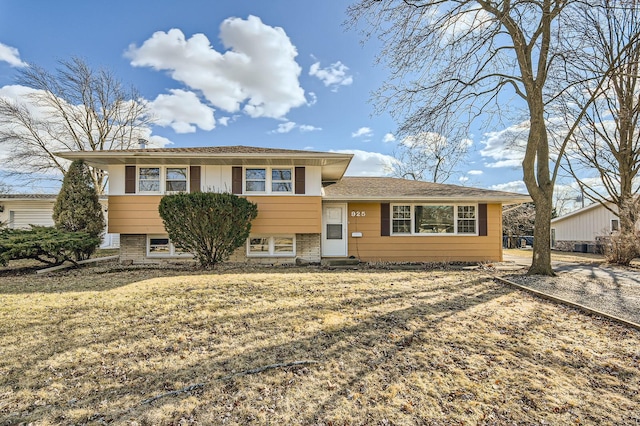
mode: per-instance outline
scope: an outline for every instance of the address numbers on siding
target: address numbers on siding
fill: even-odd
[[[366,216],[366,212],[364,211],[357,211],[353,210],[355,211],[351,211],[351,217],[364,217]]]

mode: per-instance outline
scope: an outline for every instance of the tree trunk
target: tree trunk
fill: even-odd
[[[540,191],[540,196],[536,197],[532,196],[536,206],[535,215],[533,250],[533,258],[532,263],[527,273],[529,275],[555,275],[551,265],[551,259],[550,222],[552,214],[552,192],[546,193],[548,191]]]
[[[555,275],[551,265],[550,230],[550,221],[552,216],[554,183],[551,179],[549,165],[549,145],[546,124],[544,118],[544,105],[541,94],[537,92],[537,96],[533,96],[529,99],[530,117],[530,130],[523,165],[523,179],[535,205],[535,215],[533,257],[531,266],[527,273],[531,275],[546,275],[551,276]]]

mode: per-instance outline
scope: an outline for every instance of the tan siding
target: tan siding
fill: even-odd
[[[272,196],[246,197],[258,205],[258,215],[252,224],[252,234],[317,234],[321,232],[321,197]],[[132,195],[128,196],[110,196],[108,213],[109,219],[109,232],[127,234],[160,234],[166,232],[158,212],[158,206],[162,196],[151,196]]]
[[[320,234],[322,226],[321,211],[321,197],[317,196],[250,196],[246,198],[258,205],[258,216],[252,223],[251,234]]]
[[[162,234],[166,232],[158,212],[158,206],[162,196],[122,195],[124,196],[109,196],[108,219],[108,232],[112,233],[129,234]]]
[[[501,236],[501,204],[489,204],[487,209],[488,223],[488,235],[484,237],[474,236],[396,236],[380,237],[380,203],[349,203],[348,210],[349,256],[354,256],[364,261],[389,261],[393,262],[408,261],[422,262],[427,261],[502,261]],[[364,212],[365,216],[355,217],[350,214],[354,212]],[[363,237],[357,238],[351,237],[353,232],[361,232]]]

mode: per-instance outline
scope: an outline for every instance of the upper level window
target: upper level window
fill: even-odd
[[[245,171],[245,188],[246,192],[265,192],[266,188],[266,169],[262,168],[246,168]]]
[[[460,234],[477,234],[477,206],[472,205],[393,205],[392,210],[391,233],[397,235],[407,234],[416,235],[424,235],[435,234],[440,235],[447,234],[451,235]]]
[[[160,167],[141,167],[138,169],[139,173],[139,192],[160,192]]]
[[[245,168],[245,192],[261,192],[266,193],[268,190],[274,193],[291,192],[293,191],[292,170],[291,168]]]
[[[175,168],[171,167],[166,169],[166,192],[183,192],[187,191],[187,168]]]
[[[272,177],[272,192],[292,192],[292,169],[272,169],[271,175]]]

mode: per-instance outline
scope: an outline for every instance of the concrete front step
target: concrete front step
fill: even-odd
[[[349,266],[354,266],[360,263],[359,259],[355,258],[324,258],[320,261],[322,266],[330,267]]]

